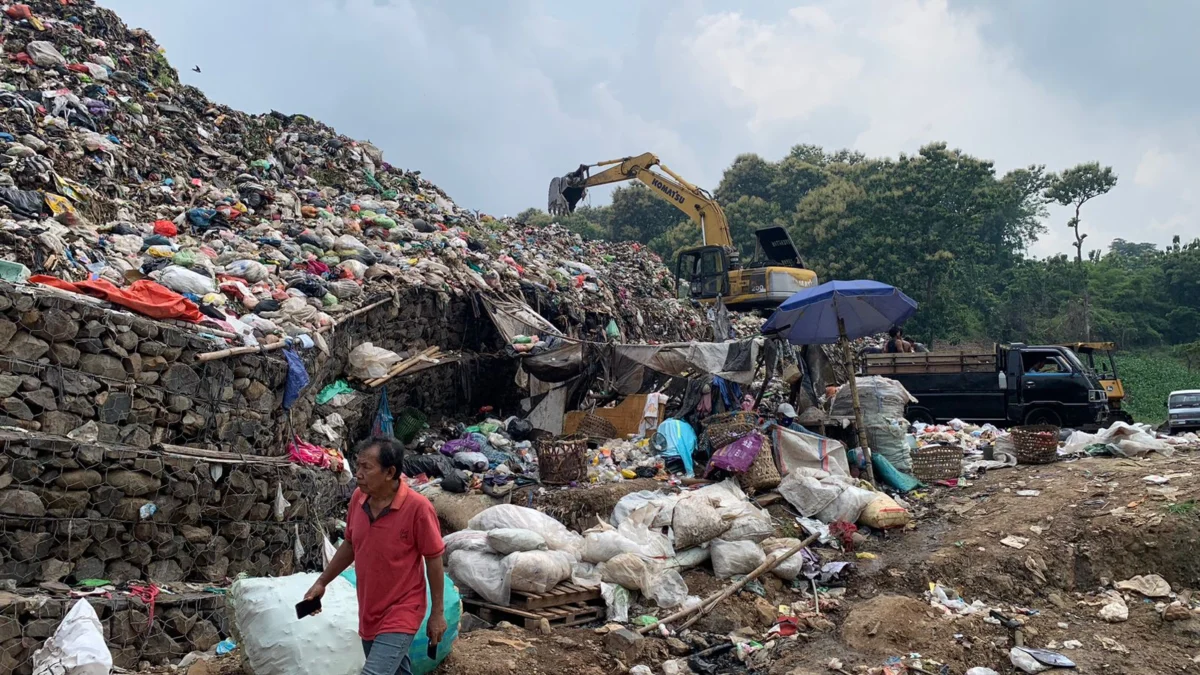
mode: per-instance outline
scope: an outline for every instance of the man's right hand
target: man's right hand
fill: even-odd
[[[322,598],[326,590],[326,585],[318,579],[306,593],[303,599],[306,601],[315,600]],[[319,608],[313,615],[319,614],[321,610]]]

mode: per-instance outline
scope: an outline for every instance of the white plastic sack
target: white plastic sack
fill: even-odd
[[[158,283],[180,294],[188,293],[202,296],[216,291],[216,286],[212,279],[205,275],[193,271],[184,267],[171,265],[162,269],[158,277]]]
[[[629,553],[623,553],[598,566],[603,583],[616,584],[632,590],[642,590],[648,586],[651,572],[657,571],[655,567],[645,559],[635,554]]]
[[[750,573],[765,561],[765,554],[758,543],[749,541],[728,542],[718,539],[710,543],[711,557],[715,576],[719,578],[727,578],[737,575]]]
[[[590,563],[582,562],[572,563],[571,583],[586,588],[594,588],[599,587],[602,582],[601,576],[596,566]]]
[[[804,563],[802,552],[793,555],[773,569],[772,573],[779,578],[790,582],[800,576]],[[762,549],[766,555],[781,554],[802,542],[798,538],[770,538],[762,541]]]
[[[443,543],[445,548],[444,555],[448,557],[455,552],[460,550],[487,553],[495,553],[488,543],[487,532],[472,530],[462,530],[448,534],[443,537]]]
[[[334,243],[334,248],[339,251],[363,251],[367,250],[366,245],[352,235],[347,234],[343,234],[336,239]]]
[[[857,522],[864,509],[879,496],[879,493],[853,486],[848,486],[833,502],[816,514],[816,518],[826,523],[831,523],[837,521],[844,521],[850,523]]]
[[[511,591],[510,578],[502,557],[495,554],[460,549],[448,557],[447,572],[457,585],[468,587],[489,602],[500,605],[508,605]]]
[[[476,530],[489,530],[501,528],[518,528],[531,530],[541,535],[551,550],[561,550],[569,553],[577,560],[581,552],[583,540],[580,535],[571,531],[564,525],[550,516],[535,510],[510,504],[501,504],[484,510],[472,518],[468,524],[468,528]]]
[[[230,275],[240,277],[251,283],[257,283],[266,279],[268,272],[266,266],[255,260],[237,260],[225,266],[226,273]]]
[[[681,551],[677,551],[675,556],[666,562],[666,565],[672,567],[679,569],[689,569],[698,567],[709,561],[710,557],[710,551],[708,545],[704,545]]]
[[[113,665],[112,657],[106,645],[102,625],[93,608],[85,598],[76,601],[52,635],[33,655],[33,675],[108,675]]]
[[[772,431],[772,442],[779,458],[780,472],[784,476],[799,468],[814,468],[840,475],[849,475],[849,465],[844,444],[816,434],[802,432],[776,426]]]
[[[604,530],[590,531],[584,535],[582,550],[582,561],[595,564],[606,562],[614,557],[623,553],[646,554],[641,545],[631,540],[616,530]]]
[[[546,593],[571,576],[573,559],[563,551],[531,550],[509,554],[503,561],[510,576],[510,583],[512,590],[541,594]]]
[[[708,495],[704,495],[699,492],[686,495],[677,502],[673,512],[672,529],[674,536],[674,546],[678,549],[687,549],[719,537],[729,528],[730,522],[721,517]]]
[[[667,609],[678,607],[684,602],[688,594],[688,586],[676,569],[664,569],[654,574],[650,579],[644,594],[656,603],[659,607]]]
[[[236,640],[254,675],[358,675],[363,667],[364,658],[361,649],[347,649],[346,645],[358,643],[358,606],[355,588],[340,576],[327,585],[320,614],[296,620],[295,606],[320,575],[316,573],[304,573],[276,578],[244,578],[236,581],[229,591],[229,602],[232,606]]]
[[[667,494],[660,491],[641,491],[628,494],[621,498],[614,507],[611,517],[611,521],[614,526],[619,526],[631,512],[649,503],[657,504],[661,508],[650,526],[655,527],[667,527],[671,525],[674,507],[680,496]]]
[[[67,65],[67,60],[57,49],[54,44],[46,41],[31,41],[26,46],[25,50],[35,64],[44,68],[50,68]]]
[[[621,535],[634,542],[642,549],[643,555],[653,558],[666,558],[674,555],[674,549],[671,539],[664,535],[657,529],[652,529],[650,524],[655,521],[660,510],[659,505],[650,503],[635,510],[626,518],[622,521],[617,530]]]
[[[633,600],[631,591],[617,584],[601,583],[601,593],[606,605],[606,619],[613,622],[625,623],[629,621],[628,613]]]
[[[737,518],[732,521],[728,530],[720,536],[727,541],[749,541],[760,542],[774,535],[774,525],[768,513],[750,505],[750,512]]]
[[[353,348],[349,355],[350,373],[352,377],[363,380],[385,377],[390,368],[401,360],[400,356],[389,350],[377,347],[369,342],[364,342]]]
[[[485,533],[487,544],[499,554],[506,555],[517,552],[540,550],[546,550],[547,546],[543,537],[539,534],[530,530],[515,528],[499,528]]]

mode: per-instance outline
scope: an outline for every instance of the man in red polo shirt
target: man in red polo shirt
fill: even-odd
[[[358,445],[356,476],[358,486],[350,500],[345,540],[322,574],[305,596],[305,600],[323,597],[326,585],[354,563],[359,607],[359,632],[367,658],[361,675],[411,675],[408,651],[425,615],[427,582],[432,606],[427,627],[430,643],[439,643],[447,627],[443,612],[443,544],[435,510],[428,500],[408,487],[400,475],[404,451],[388,438],[372,438]]]

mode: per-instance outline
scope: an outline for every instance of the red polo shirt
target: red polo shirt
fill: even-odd
[[[372,640],[381,633],[417,634],[426,612],[426,578],[424,558],[442,555],[444,548],[435,511],[431,503],[423,496],[415,492],[401,480],[399,489],[391,504],[372,521],[367,504],[367,495],[357,488],[351,499],[347,517],[346,538],[353,548],[359,607],[359,634],[363,640]]]

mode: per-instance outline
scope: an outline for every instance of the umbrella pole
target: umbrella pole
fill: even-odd
[[[868,444],[859,395],[857,387],[853,356],[851,346],[846,332],[844,320],[839,317],[838,322],[839,331],[843,354],[849,369],[849,383],[851,391],[855,417],[856,428],[860,447],[864,455],[868,480],[873,484],[875,483],[873,469],[872,454]]]

